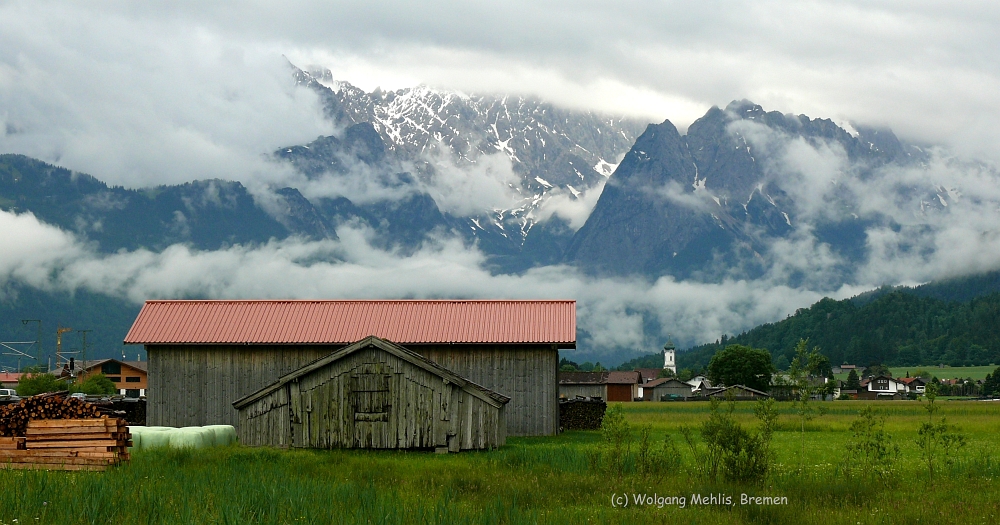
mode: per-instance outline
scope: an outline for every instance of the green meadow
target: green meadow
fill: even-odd
[[[1000,522],[1000,402],[938,402],[953,432],[964,434],[967,444],[929,480],[916,443],[918,426],[928,418],[918,402],[837,401],[822,403],[829,411],[803,424],[791,403],[780,403],[776,430],[773,436],[774,466],[762,482],[736,485],[702,475],[680,432],[684,426],[696,430],[708,417],[708,403],[629,403],[622,408],[635,437],[646,424],[657,447],[668,435],[680,453],[680,464],[667,469],[641,469],[636,463],[638,441],[633,441],[623,474],[608,472],[593,461],[595,452],[606,448],[599,431],[571,431],[552,438],[511,438],[501,450],[441,455],[426,452],[257,449],[237,446],[198,450],[158,450],[137,452],[129,464],[102,473],[0,470],[0,524],[185,523],[356,523],[361,524],[460,523],[553,523],[856,524],[933,523],[992,524]],[[864,404],[872,404],[886,416],[885,429],[901,452],[887,478],[843,473],[851,424]],[[748,428],[756,426],[752,403],[737,403],[734,416]],[[741,495],[777,497],[780,504],[740,504]],[[692,504],[692,495],[732,499],[732,504]]]

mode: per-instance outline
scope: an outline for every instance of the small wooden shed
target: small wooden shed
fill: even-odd
[[[686,399],[692,397],[692,386],[676,378],[657,378],[643,385],[643,399],[646,401],[664,401],[678,399]]]
[[[509,398],[465,379],[416,353],[386,340],[370,336],[289,373],[270,385],[233,403],[238,413],[238,439],[244,445],[308,448],[409,448],[456,452],[460,450],[494,448],[504,445],[506,436],[504,408]]]

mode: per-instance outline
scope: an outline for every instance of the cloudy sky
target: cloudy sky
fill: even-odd
[[[419,83],[471,92],[533,93],[560,105],[634,115],[657,123],[668,118],[682,128],[710,107],[745,97],[774,110],[889,126],[907,140],[948,144],[979,156],[996,157],[1000,146],[1000,59],[1000,8],[993,2],[766,1],[754,2],[390,2],[55,2],[32,0],[0,2],[0,145],[0,150],[28,153],[129,186],[210,176],[249,177],[263,169],[258,155],[282,145],[301,143],[329,131],[309,93],[289,87],[283,55],[297,64],[329,67],[335,76],[366,89],[408,87]]]
[[[25,154],[94,175],[108,183],[136,187],[209,178],[267,181],[289,176],[263,156],[281,146],[303,143],[335,130],[322,116],[315,94],[290,84],[286,59],[300,66],[320,66],[365,89],[394,89],[421,84],[464,92],[534,94],[561,106],[627,115],[658,122],[668,118],[682,129],[712,106],[747,97],[771,110],[891,127],[905,141],[946,146],[958,154],[994,161],[1000,159],[1000,9],[995,2],[871,1],[645,2],[205,2],[61,2],[0,0],[0,152]],[[564,267],[543,268],[518,278],[483,274],[481,255],[443,240],[413,257],[395,259],[384,268],[373,263],[362,231],[340,235],[357,243],[274,245],[254,250],[237,249],[215,254],[190,254],[181,246],[158,255],[138,251],[109,261],[92,254],[71,235],[7,213],[0,236],[26,235],[70,247],[76,258],[0,258],[0,279],[16,278],[40,286],[76,286],[110,261],[132,270],[87,281],[138,301],[151,295],[178,295],[191,286],[206,286],[219,296],[274,296],[291,289],[294,295],[355,296],[547,296],[580,298],[582,316],[605,337],[627,347],[642,338],[636,311],[656,312],[668,324],[686,324],[683,335],[693,341],[780,317],[825,295],[846,296],[868,285],[926,279],[938,273],[905,271],[914,260],[893,266],[873,265],[864,281],[822,289],[790,289],[780,279],[699,288],[667,279],[654,283],[589,281]],[[976,227],[955,232],[942,228],[939,242],[990,230],[979,211],[995,211],[991,201],[966,211]],[[254,268],[282,268],[288,286],[260,289]],[[370,288],[307,289],[319,274],[337,283],[354,277]],[[307,267],[296,261],[333,250],[345,264]],[[57,265],[65,271],[59,279],[29,273],[32,266]],[[994,183],[963,172],[955,176],[985,189]],[[401,274],[411,277],[388,286],[384,276]],[[892,239],[886,239],[884,260],[893,260]],[[219,277],[213,288],[202,280],[211,274]],[[200,277],[179,278],[197,268]]]

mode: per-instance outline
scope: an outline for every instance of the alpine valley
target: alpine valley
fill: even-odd
[[[999,204],[933,179],[939,170],[972,170],[991,181],[1000,180],[992,166],[956,160],[941,150],[902,143],[890,130],[769,111],[747,100],[712,108],[682,133],[668,120],[653,125],[636,119],[563,109],[532,97],[465,94],[424,87],[366,92],[334,77],[329,70],[292,69],[299,89],[315,90],[338,133],[266,152],[274,163],[296,173],[295,184],[251,189],[236,181],[200,180],[181,185],[134,189],[108,186],[99,179],[16,154],[0,155],[0,210],[33,216],[72,235],[100,254],[145,250],[157,252],[179,244],[202,252],[285,239],[334,240],[345,225],[364,228],[375,246],[398,253],[413,253],[431,238],[453,238],[480,251],[491,274],[521,274],[534,268],[562,265],[589,277],[655,282],[660,279],[706,283],[754,280],[827,292],[843,287],[932,280],[938,275],[913,273],[893,279],[872,270],[876,262],[890,259],[933,260],[936,235],[968,201],[994,211]],[[40,290],[0,274],[0,334],[29,335],[20,320],[46,315],[54,323],[92,327],[95,355],[115,355],[139,307],[134,298],[112,297],[91,291]],[[580,350],[608,356],[606,362],[619,361],[651,348],[597,348],[581,333]],[[652,342],[670,330],[648,315],[643,319]],[[733,333],[752,328],[733,325]],[[689,346],[706,341],[677,341]]]

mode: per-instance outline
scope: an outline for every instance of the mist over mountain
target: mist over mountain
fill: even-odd
[[[995,270],[1000,259],[1000,183],[993,166],[957,159],[944,150],[904,144],[890,131],[768,111],[746,100],[710,110],[681,134],[669,121],[650,125],[557,108],[533,98],[467,95],[422,87],[369,94],[325,73],[294,72],[299,88],[317,93],[337,132],[263,153],[281,176],[245,183],[212,179],[139,189],[108,186],[97,178],[17,155],[0,156],[0,220],[14,250],[0,255],[3,309],[23,317],[17,297],[31,297],[47,311],[67,313],[99,294],[119,303],[102,323],[106,331],[125,333],[136,305],[146,298],[306,298],[449,297],[576,298],[579,302],[579,349],[573,356],[610,363],[659,348],[669,333],[682,348],[774,321],[827,296],[842,299],[885,284],[916,283]]]

